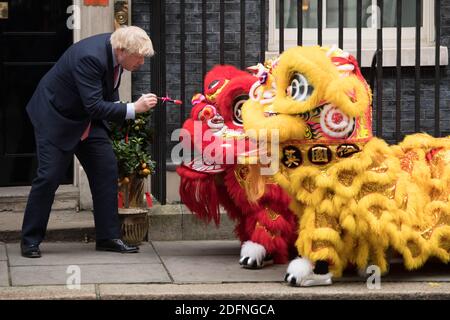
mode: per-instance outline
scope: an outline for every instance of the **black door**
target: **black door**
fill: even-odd
[[[73,42],[73,30],[68,29],[67,20],[71,17],[67,7],[72,6],[72,0],[0,0],[0,7],[8,7],[7,17],[4,9],[0,23],[0,186],[30,185],[36,173],[37,166],[33,128],[25,110],[26,105],[43,75],[47,72],[63,53]],[[63,183],[73,183],[73,164],[68,171]]]

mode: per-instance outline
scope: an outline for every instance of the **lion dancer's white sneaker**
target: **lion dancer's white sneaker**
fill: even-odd
[[[314,286],[323,286],[332,284],[332,274],[328,272],[329,273],[323,274],[314,274],[314,267],[310,260],[303,258],[299,257],[290,262],[288,267],[286,275],[284,280],[293,286],[307,287]]]

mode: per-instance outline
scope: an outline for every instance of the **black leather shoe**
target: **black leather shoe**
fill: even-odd
[[[123,253],[134,253],[139,252],[139,247],[135,246],[130,246],[126,244],[120,239],[109,239],[105,240],[98,240],[96,243],[96,250],[99,251],[109,251]]]
[[[39,258],[41,257],[41,253],[39,247],[39,245],[26,245],[22,243],[21,244],[21,254],[23,257],[30,258]]]

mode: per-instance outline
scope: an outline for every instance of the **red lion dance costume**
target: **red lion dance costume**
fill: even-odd
[[[295,215],[289,209],[290,197],[274,182],[265,184],[263,196],[255,203],[248,200],[244,187],[252,184],[252,175],[249,171],[252,166],[237,163],[238,143],[243,142],[248,151],[249,142],[242,129],[241,106],[248,98],[248,93],[251,87],[258,79],[248,73],[231,66],[216,66],[205,77],[204,89],[205,95],[197,94],[192,99],[193,106],[190,118],[186,120],[183,126],[189,133],[191,144],[182,137],[185,147],[193,147],[196,152],[201,153],[193,161],[183,164],[176,169],[181,178],[180,196],[183,203],[196,215],[207,222],[214,220],[217,226],[220,222],[220,205],[224,208],[231,219],[237,222],[235,232],[242,243],[240,263],[244,268],[260,268],[269,262],[284,263],[289,261],[290,255],[295,254],[294,244],[296,237],[297,223]],[[214,146],[214,150],[208,154],[208,150]]]

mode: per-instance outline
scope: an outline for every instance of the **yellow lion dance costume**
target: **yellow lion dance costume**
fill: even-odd
[[[354,58],[340,49],[314,46],[293,48],[286,51],[275,61],[259,67],[266,80],[253,85],[250,98],[243,106],[243,126],[253,138],[257,138],[259,129],[279,131],[279,169],[273,176],[277,183],[291,195],[294,200],[291,206],[299,218],[299,235],[296,245],[301,256],[290,263],[285,280],[294,285],[302,286],[331,284],[331,277],[339,277],[349,264],[363,271],[370,264],[376,264],[384,274],[388,269],[387,249],[402,255],[406,269],[417,269],[433,256],[448,264],[450,258],[450,137],[437,139],[425,134],[409,135],[400,145],[389,146],[382,140],[372,136],[371,92]],[[325,272],[316,275],[319,263],[325,264]]]

